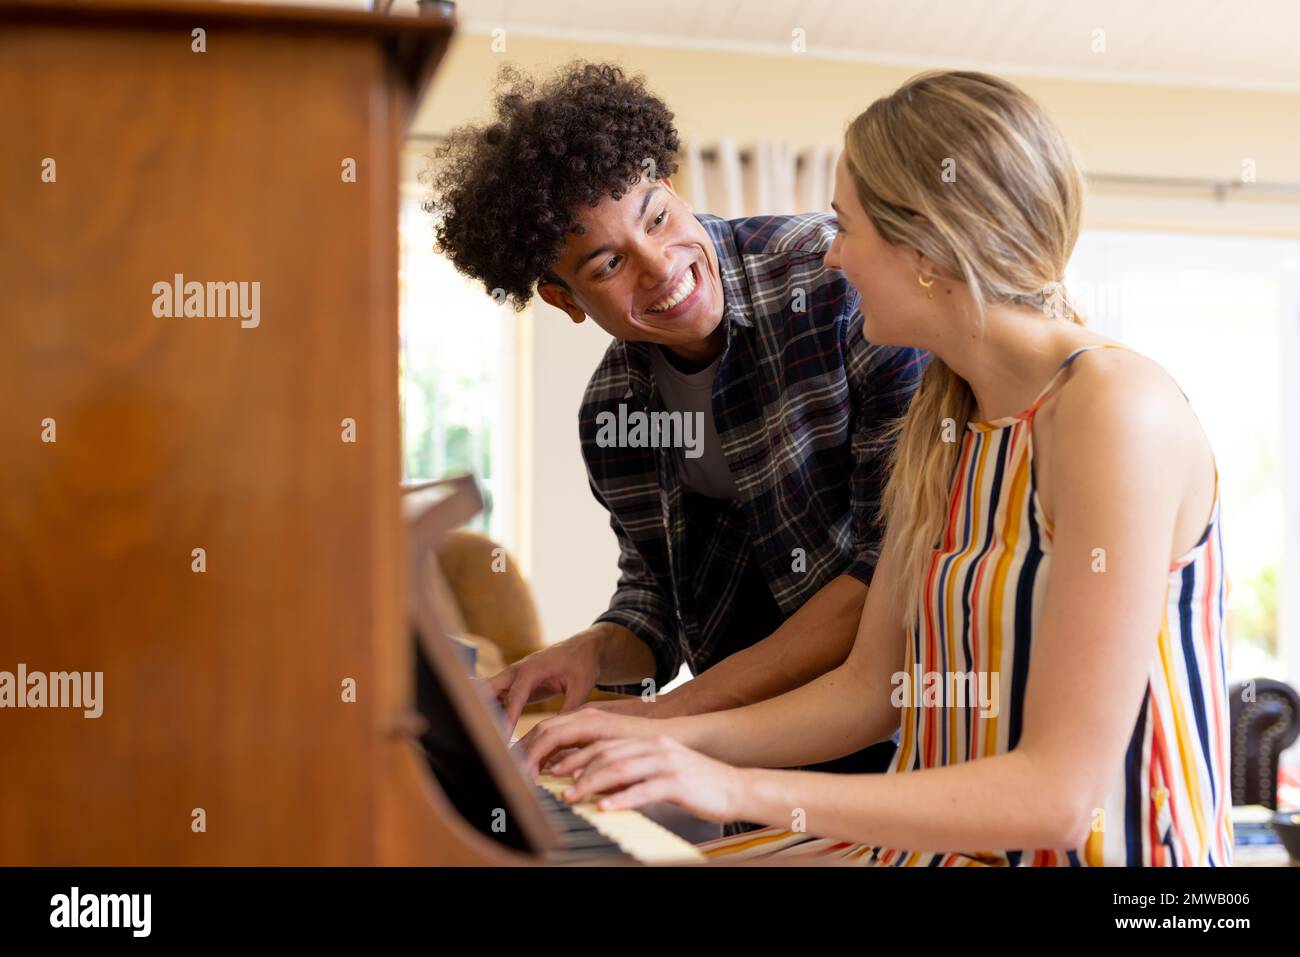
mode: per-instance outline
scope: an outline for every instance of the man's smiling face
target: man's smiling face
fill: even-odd
[[[620,340],[653,342],[668,347],[687,360],[707,363],[721,351],[725,333],[721,325],[724,303],[717,253],[705,229],[673,189],[670,180],[644,180],[616,201],[607,195],[595,208],[582,206],[553,271],[569,288],[543,281],[538,292],[547,303],[565,311],[576,323],[590,315],[602,329]]]

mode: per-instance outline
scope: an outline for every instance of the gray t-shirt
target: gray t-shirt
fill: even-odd
[[[680,413],[702,422],[703,429],[697,446],[700,452],[697,458],[687,454],[688,449],[680,448],[676,450],[678,469],[684,486],[697,493],[714,498],[734,500],[738,498],[738,490],[722,449],[715,425],[711,402],[712,385],[721,356],[707,367],[695,373],[684,373],[675,368],[657,344],[650,349],[653,371],[657,388],[666,411]]]

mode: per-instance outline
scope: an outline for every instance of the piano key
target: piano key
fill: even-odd
[[[696,847],[634,810],[599,811],[596,806],[597,797],[590,797],[575,805],[571,805],[561,797],[562,792],[572,784],[572,779],[543,774],[537,781],[539,796],[544,793],[549,800],[541,800],[544,812],[551,812],[558,804],[559,813],[571,820],[576,818],[597,832],[619,849],[641,862],[649,864],[688,863],[701,862],[706,859]]]

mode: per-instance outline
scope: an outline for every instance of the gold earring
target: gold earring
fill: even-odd
[[[923,273],[918,272],[917,278],[919,284],[927,290],[927,298],[932,300],[934,298],[932,289],[933,283],[933,279],[926,281]]]

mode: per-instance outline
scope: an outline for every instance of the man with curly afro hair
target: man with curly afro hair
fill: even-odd
[[[578,323],[591,318],[613,339],[587,387],[579,416],[580,443],[593,493],[609,513],[620,547],[620,580],[610,604],[590,628],[509,667],[489,681],[512,728],[525,704],[563,693],[565,711],[581,706],[595,686],[635,692],[638,698],[593,707],[654,717],[731,708],[784,693],[839,665],[850,651],[879,551],[878,508],[889,446],[884,430],[904,412],[924,360],[915,350],[874,345],[863,338],[857,292],[822,261],[836,231],[830,215],[768,216],[729,221],[694,212],[673,189],[679,138],[668,106],[615,64],[575,62],[540,85],[509,66],[501,71],[492,121],[455,130],[434,159],[430,202],[439,250],[498,300],[524,309],[534,293]],[[835,770],[883,770],[895,748],[889,741],[836,763]],[[673,679],[684,662],[696,677],[669,694],[650,694]]]

